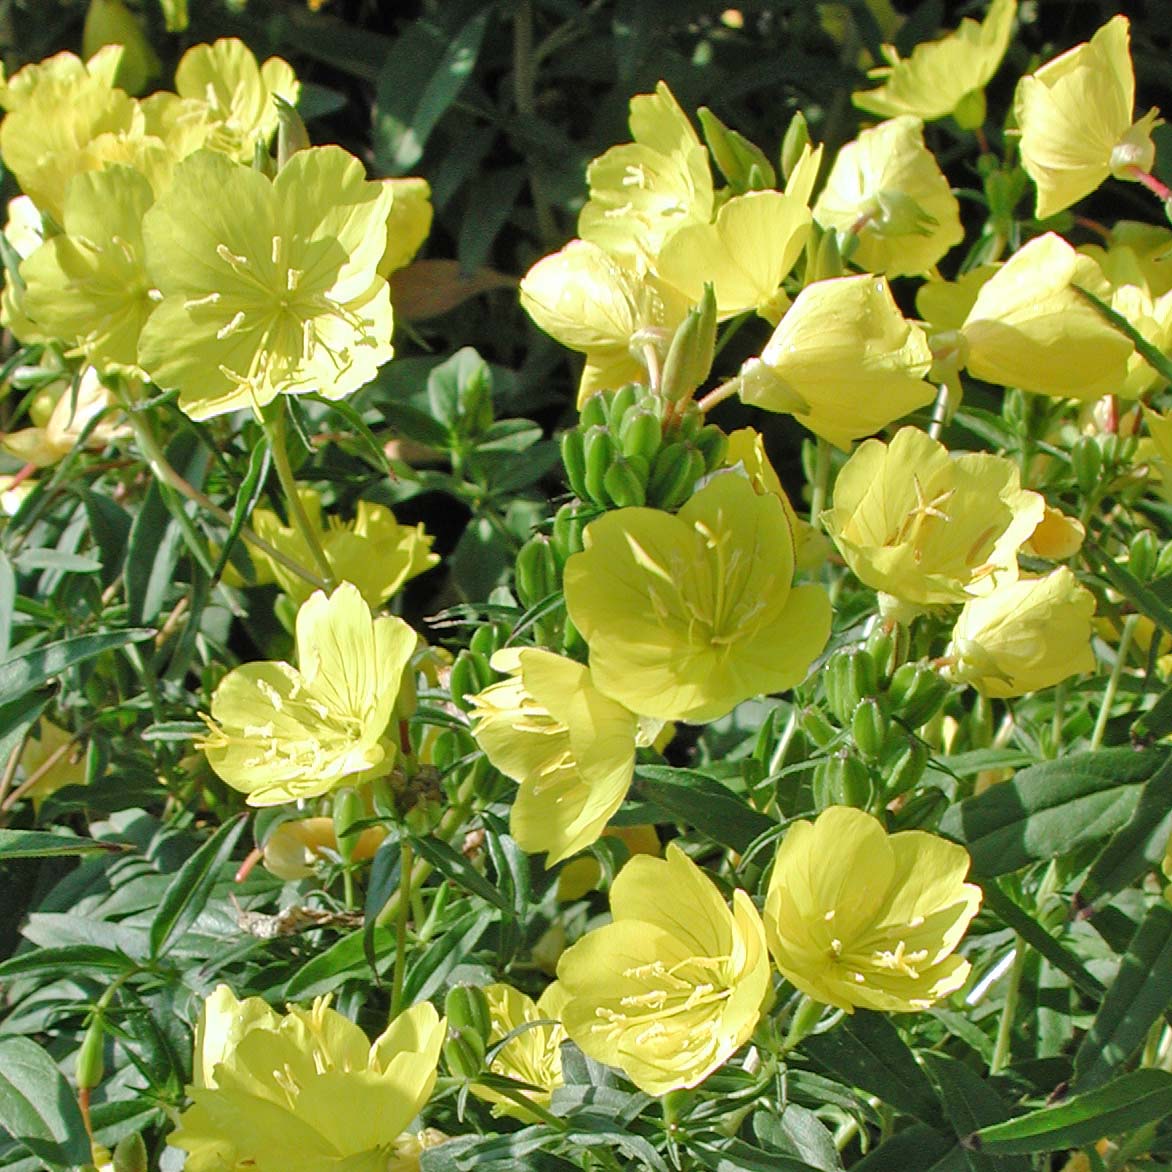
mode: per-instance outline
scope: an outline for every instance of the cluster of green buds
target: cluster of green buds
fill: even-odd
[[[717,426],[704,423],[704,416],[693,401],[676,402],[639,384],[630,384],[616,391],[596,393],[583,407],[578,427],[562,435],[561,450],[569,486],[582,502],[603,509],[646,506],[670,511],[681,507],[691,495],[699,478],[721,466],[727,447],[727,438]]]
[[[879,628],[862,647],[839,649],[827,661],[822,677],[826,701],[832,721],[821,708],[810,707],[803,715],[802,728],[813,744],[830,752],[817,763],[813,779],[814,796],[819,809],[836,803],[871,809],[909,792],[920,782],[929,761],[928,745],[915,732],[940,712],[950,687],[930,664],[922,662],[895,663],[895,635]]]
[[[490,1007],[484,991],[477,986],[457,985],[450,989],[445,999],[444,1012],[447,1023],[447,1033],[442,1052],[446,1066],[453,1077],[463,1080],[473,1080],[484,1070],[486,1053],[492,1028]]]

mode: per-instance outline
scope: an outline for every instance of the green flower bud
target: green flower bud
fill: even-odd
[[[884,793],[889,798],[907,792],[918,785],[923,776],[929,760],[929,749],[919,738],[910,737],[905,741],[905,746],[889,770],[885,771]]]
[[[81,1044],[76,1056],[76,1082],[80,1090],[92,1090],[100,1084],[104,1076],[104,1027],[100,1013],[94,1013],[91,1017]]]
[[[763,152],[741,134],[726,126],[708,107],[700,107],[697,112],[706,142],[715,161],[735,194],[742,194],[746,191],[774,187],[776,183],[774,169]],[[754,169],[760,186],[753,184]]]
[[[484,657],[486,661],[498,650],[503,646],[508,632],[495,623],[490,623],[478,627],[472,634],[469,641],[469,649]]]
[[[698,450],[678,444],[662,450],[654,465],[648,482],[647,499],[651,506],[665,510],[674,510],[683,505],[691,496],[698,478],[704,472],[704,458]],[[664,452],[676,449],[671,462],[661,465],[660,460]]]
[[[881,685],[888,682],[895,667],[895,659],[897,648],[896,628],[888,629],[880,622],[868,636],[866,650],[875,664]]]
[[[811,706],[802,710],[800,717],[801,728],[817,748],[823,748],[832,742],[839,734],[839,730],[830,723],[820,709]]]
[[[697,434],[694,441],[696,447],[701,453],[704,459],[705,471],[711,473],[723,464],[728,448],[728,437],[723,430],[712,423],[703,427]]]
[[[1150,530],[1142,530],[1133,537],[1129,545],[1128,570],[1139,582],[1147,582],[1154,576],[1160,551],[1155,534]]]
[[[920,791],[911,797],[899,810],[897,830],[922,829],[934,830],[949,803],[949,799],[942,789],[932,786]]]
[[[1155,578],[1161,578],[1172,574],[1172,542],[1168,542],[1162,546],[1157,557],[1154,575]]]
[[[454,1077],[467,1080],[473,1079],[483,1070],[484,1062],[485,1046],[475,1034],[465,1030],[449,1028],[447,1036],[442,1048],[443,1058],[448,1069]]]
[[[860,701],[854,711],[851,721],[851,730],[854,741],[863,756],[869,759],[877,759],[882,752],[888,729],[888,723],[877,701],[871,697]]]
[[[658,451],[662,438],[661,422],[657,414],[644,406],[627,413],[620,428],[619,439],[623,455],[627,457],[640,457],[648,462],[649,467]]]
[[[824,677],[826,694],[831,711],[839,722],[845,726],[850,723],[854,710],[862,699],[878,695],[878,674],[874,660],[868,652],[861,650],[837,651],[827,663]]]
[[[358,835],[354,828],[366,815],[365,805],[353,787],[344,787],[335,793],[332,806],[334,829],[339,854],[345,864],[351,862]]]
[[[550,540],[539,533],[528,540],[518,552],[515,565],[515,584],[518,597],[524,606],[531,607],[560,589],[560,577],[556,558]]]
[[[784,134],[780,150],[780,162],[783,178],[788,181],[804,150],[811,143],[807,121],[800,110],[794,113]]]
[[[580,499],[586,500],[585,473],[585,459],[584,440],[581,431],[575,429],[563,433],[560,442],[561,456],[566,475],[566,480],[572,492]]]
[[[595,504],[606,506],[608,501],[604,485],[605,476],[617,457],[616,445],[609,432],[601,428],[591,428],[585,439],[585,477],[586,499]]]
[[[492,1031],[491,1013],[488,998],[481,987],[470,985],[457,985],[448,990],[444,1004],[444,1014],[450,1027],[478,1039],[486,1047]]]
[[[469,438],[480,435],[491,427],[494,418],[491,369],[482,362],[458,388],[457,396],[461,433]]]
[[[297,110],[287,101],[278,95],[273,97],[278,113],[277,158],[278,170],[282,168],[294,154],[309,147],[311,143],[307,130]]]
[[[564,566],[565,561],[571,556],[584,548],[583,535],[585,524],[581,518],[578,508],[571,502],[560,507],[554,517],[551,542],[560,566]]]
[[[681,402],[692,397],[697,388],[707,379],[714,361],[716,333],[716,302],[712,286],[706,282],[700,303],[691,309],[674,334],[662,369],[660,391],[668,402]]]
[[[1103,465],[1102,453],[1098,443],[1093,437],[1083,436],[1074,445],[1071,452],[1071,461],[1075,479],[1081,492],[1088,497],[1098,489]]]
[[[496,678],[486,658],[474,651],[463,649],[457,655],[450,672],[449,685],[452,701],[464,711],[470,710],[471,705],[467,697],[475,695],[491,684]]]
[[[848,805],[863,809],[869,807],[873,798],[873,786],[869,771],[862,761],[844,749],[819,763],[815,771],[812,787],[816,808],[821,810],[833,805]]]
[[[918,728],[932,718],[939,710],[949,692],[949,686],[939,673],[924,662],[902,664],[894,673],[887,694],[892,715],[897,717],[909,728]]]
[[[609,395],[605,392],[597,392],[588,399],[581,409],[579,427],[583,432],[594,426],[606,427],[608,420],[608,403]]]
[[[619,456],[606,471],[603,482],[608,499],[616,508],[641,507],[646,503],[646,480],[640,478],[631,462]]]
[[[638,384],[630,383],[615,391],[609,400],[607,411],[607,423],[613,434],[618,435],[624,418],[628,411],[635,407],[646,393],[644,388]]]

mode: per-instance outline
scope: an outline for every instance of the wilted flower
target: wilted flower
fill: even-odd
[[[389,772],[395,756],[394,742],[385,735],[405,671],[418,640],[414,631],[398,617],[373,618],[357,587],[343,582],[329,597],[318,591],[299,608],[296,621],[297,668],[281,661],[253,662],[234,669],[223,678],[212,697],[208,734],[201,745],[213,770],[232,787],[246,794],[249,805],[264,806],[323,794],[340,785],[357,783]]]
[[[769,967],[762,921],[745,891],[736,890],[731,913],[714,883],[673,843],[663,860],[643,855],[630,859],[613,883],[610,899],[613,922],[587,934],[560,957],[557,976],[569,997],[561,1015],[568,1036],[589,1056],[623,1070],[637,1087],[655,1096],[696,1085],[726,1061],[751,1036],[770,991]]]
[[[791,824],[777,852],[765,904],[765,928],[771,954],[783,976],[809,997],[851,1012],[858,1008],[890,1012],[909,1012],[926,1008],[963,986],[971,966],[954,952],[981,903],[980,887],[963,882],[971,861],[964,848],[918,829],[889,835],[877,819],[853,807],[831,806],[812,823],[803,820]]]
[[[536,1003],[529,996],[506,984],[492,984],[483,989],[491,1015],[491,1027],[488,1043],[490,1049],[520,1027],[527,1025],[499,1048],[487,1068],[493,1073],[526,1083],[541,1090],[519,1090],[519,1094],[548,1109],[552,1091],[563,1085],[560,1048],[567,1035],[559,1020],[567,997],[566,991],[559,981],[548,986]],[[471,1089],[476,1096],[493,1104],[493,1115],[510,1116],[529,1123],[537,1120],[536,1115],[494,1089],[474,1082]]]
[[[885,279],[863,275],[820,281],[806,287],[793,302],[758,358],[748,360],[741,369],[739,394],[744,403],[793,415],[803,426],[841,449],[935,399],[936,389],[924,380],[933,360],[923,329],[902,317]]]
[[[872,439],[860,446],[841,470],[834,485],[833,507],[824,514],[825,527],[852,571],[866,584],[905,603],[924,606],[961,602],[1017,575],[1017,551],[1043,520],[1045,504],[1038,494],[1021,488],[1019,469],[1010,459],[986,453],[950,454],[945,447],[918,429],[901,428],[889,445]]]
[[[1016,0],[992,0],[983,23],[965,18],[957,30],[935,41],[917,44],[908,58],[901,59],[895,45],[883,45],[883,53],[889,64],[869,70],[869,78],[884,80],[879,88],[852,94],[855,106],[884,118],[907,114],[929,121],[952,115],[958,124],[969,130],[983,124],[986,110],[984,89],[999,67],[1009,44],[1017,7]]]
[[[965,347],[965,364],[972,375],[987,382],[1060,397],[1091,399],[1122,389],[1134,347],[1075,290],[1082,287],[1108,300],[1111,294],[1096,263],[1089,257],[1080,255],[1062,238],[1050,232],[1024,245],[981,287],[961,329]]]
[[[1065,566],[1042,578],[1024,578],[1000,586],[986,596],[968,601],[958,617],[947,652],[943,673],[955,682],[969,684],[988,697],[1001,698],[1015,697],[1045,688],[1073,675],[1094,670],[1095,660],[1091,645],[1094,597]]]
[[[1129,47],[1129,21],[1119,14],[1099,29],[1090,41],[1065,52],[1019,82],[1015,99],[1016,120],[1021,130],[1020,150],[1023,166],[1037,186],[1036,216],[1041,220],[1052,216],[1093,192],[1109,176],[1134,180],[1136,170],[1150,171],[1156,154],[1150,135],[1159,118],[1154,107],[1137,122],[1132,122],[1135,82]]]
[[[142,218],[155,199],[147,178],[128,166],[112,166],[104,170],[78,175],[71,181],[65,195],[61,234],[51,237],[21,263],[20,274],[26,285],[22,309],[37,329],[68,344],[72,356],[80,356],[101,372],[137,370],[137,346],[142,326],[154,308],[142,241]]]
[[[243,1168],[264,1172],[382,1172],[395,1167],[404,1130],[430,1097],[446,1026],[429,1003],[418,1004],[399,1015],[373,1045],[358,1027],[319,998],[310,1011],[290,1006],[287,1015],[278,1015],[256,997],[239,1002],[223,984],[207,999],[197,1029],[191,1105],[182,1115],[168,1143],[189,1153],[184,1167],[190,1172]]]
[[[730,198],[718,211],[715,223],[690,223],[676,230],[667,238],[654,261],[655,271],[695,303],[701,299],[705,283],[712,283],[720,320],[751,310],[776,323],[789,300],[780,286],[803,251],[813,219],[804,201],[776,191],[756,191]]]
[[[259,66],[249,47],[237,38],[220,38],[212,44],[195,45],[183,55],[175,71],[175,89],[179,98],[202,103],[207,111],[206,117],[214,130],[207,144],[245,163],[252,163],[256,143],[267,146],[278,126],[278,110],[274,99],[278,97],[295,106],[301,89],[291,66],[281,58],[271,57]]]
[[[859,240],[851,259],[867,271],[893,276],[926,274],[964,235],[958,204],[932,153],[924,146],[921,120],[905,115],[864,131],[839,151],[825,185],[813,208],[814,219],[823,227],[854,234]]]
[[[377,609],[414,577],[436,565],[440,558],[430,550],[434,539],[425,532],[422,523],[412,526],[399,525],[389,507],[359,500],[354,521],[347,522],[331,515],[324,524],[320,496],[313,489],[298,490],[301,500],[335,580],[354,584],[370,607]],[[298,527],[284,525],[273,510],[255,509],[250,521],[257,534],[303,567],[315,565],[314,556]],[[302,576],[294,573],[283,564],[253,549],[251,553],[255,563],[263,559],[266,573],[299,606],[314,589]]]
[[[587,361],[578,393],[579,406],[598,390],[616,389],[632,381],[646,378],[646,365],[638,356],[638,336],[657,333],[665,345],[687,313],[688,303],[680,291],[649,274],[631,259],[613,256],[591,242],[576,239],[560,250],[538,261],[523,278],[520,288],[521,304],[537,325],[563,345],[584,354]]]
[[[270,872],[285,880],[298,880],[313,874],[319,862],[326,858],[339,856],[336,824],[332,817],[318,816],[280,822],[265,841],[262,850],[263,864]],[[387,831],[382,826],[371,826],[356,835],[347,857],[352,862],[370,860],[386,837]]]
[[[715,476],[675,516],[649,508],[624,508],[606,514],[586,527],[584,550],[567,560],[564,581],[568,612],[589,645],[592,678],[599,690],[635,711],[666,720],[706,721],[718,718],[749,697],[799,684],[829,636],[830,606],[824,589],[814,585],[793,586],[794,540],[783,505],[774,494],[758,495],[747,479],[733,472]]]
[[[714,208],[714,197],[708,153],[668,86],[659,81],[654,94],[635,95],[630,102],[630,128],[634,142],[615,146],[591,162],[586,172],[591,196],[579,214],[578,235],[616,256],[625,256],[633,261],[656,255],[667,234],[686,223],[710,223]]]
[[[117,401],[91,366],[82,371],[75,383],[64,373],[60,380],[42,388],[29,410],[34,426],[9,432],[0,439],[0,448],[23,461],[41,467],[53,466],[72,451],[84,432],[89,447],[101,449],[119,433],[121,427],[107,415]],[[108,416],[95,424],[95,419],[103,414]]]
[[[366,181],[361,163],[339,147],[321,147],[297,151],[273,180],[214,151],[200,150],[176,167],[174,186],[146,213],[143,224],[148,270],[164,297],[144,326],[139,345],[139,361],[161,387],[180,389],[179,405],[193,418],[201,420],[243,407],[261,408],[279,395],[317,391],[329,399],[340,399],[367,383],[391,354],[392,316],[387,283],[374,270],[383,253],[390,194],[381,184]]]
[[[550,866],[595,842],[625,797],[633,775],[637,742],[649,743],[640,733],[636,715],[598,690],[587,667],[542,649],[525,648],[495,654],[492,666],[511,673],[508,679],[492,684],[473,698],[473,735],[494,766],[521,786],[510,812],[510,831],[522,849],[531,852],[547,851]]]

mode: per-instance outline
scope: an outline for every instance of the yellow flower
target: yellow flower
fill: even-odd
[[[923,379],[933,360],[923,329],[902,317],[885,279],[863,275],[816,282],[801,291],[757,359],[750,359],[740,370],[740,398],[748,404],[793,415],[804,427],[842,449],[933,400],[937,391]]]
[[[1025,578],[999,586],[988,595],[968,601],[957,620],[946,655],[951,660],[942,673],[955,682],[969,684],[986,696],[997,698],[1015,697],[1051,686],[1071,676],[1094,670],[1095,660],[1091,645],[1095,598],[1064,565],[1042,578]]]
[[[383,184],[391,191],[392,199],[387,224],[386,246],[377,267],[378,275],[385,277],[410,263],[428,236],[433,216],[430,186],[425,179],[413,177],[383,179]]]
[[[1119,14],[1102,26],[1089,41],[1066,52],[1020,80],[1015,97],[1016,120],[1021,131],[1020,149],[1023,166],[1037,186],[1036,217],[1045,220],[1089,195],[1109,176],[1132,180],[1134,169],[1150,172],[1156,152],[1150,134],[1158,122],[1158,111],[1153,108],[1138,121],[1132,122],[1135,82],[1129,47],[1129,21]]]
[[[957,202],[932,153],[924,146],[921,119],[903,115],[867,130],[839,151],[826,183],[813,208],[814,218],[821,226],[855,234],[859,242],[851,260],[868,271],[892,276],[925,274],[964,236]]]
[[[559,870],[557,880],[557,897],[559,902],[572,902],[597,889],[603,878],[603,871],[598,859],[593,854],[586,854],[570,861]],[[613,838],[622,842],[629,857],[639,854],[662,855],[662,846],[656,828],[648,824],[629,826],[609,826],[604,829],[601,838]]]
[[[730,198],[719,210],[714,224],[690,223],[670,233],[654,261],[656,272],[695,303],[701,299],[705,282],[713,285],[719,320],[752,310],[776,324],[789,300],[780,286],[803,251],[813,221],[805,202],[776,191],[755,191]]]
[[[1027,243],[982,286],[961,330],[965,345],[965,363],[971,375],[984,381],[1043,394],[1087,400],[1118,391],[1124,386],[1133,349],[1131,342],[1107,322],[1075,289],[1080,286],[1108,300],[1110,295],[1098,266],[1055,234],[1048,233]]]
[[[613,883],[610,899],[613,922],[590,932],[560,957],[557,976],[569,997],[561,1015],[568,1036],[589,1056],[623,1070],[638,1088],[654,1096],[699,1084],[749,1040],[772,989],[762,921],[745,891],[735,890],[731,912],[714,884],[674,843],[668,846],[665,860],[639,855],[628,862]]]
[[[203,103],[214,129],[208,145],[246,163],[251,163],[256,144],[266,147],[277,130],[278,114],[275,97],[295,106],[300,92],[300,85],[291,67],[281,58],[271,57],[261,65],[243,42],[235,38],[221,38],[213,43],[194,46],[185,53],[176,68],[175,89],[180,98]]]
[[[395,757],[394,741],[385,736],[405,670],[419,638],[401,618],[373,617],[357,588],[344,582],[329,597],[318,591],[299,608],[296,621],[297,668],[283,662],[255,662],[233,669],[218,685],[212,699],[208,735],[200,745],[216,773],[231,786],[246,794],[249,805],[266,806],[322,794],[342,784],[354,784],[388,773]]]
[[[281,822],[265,840],[262,852],[264,866],[272,873],[285,880],[298,880],[314,874],[320,861],[330,857],[338,858],[338,846],[335,823],[332,817],[320,816]],[[353,843],[348,857],[352,861],[370,860],[386,837],[387,831],[382,826],[372,826],[360,832]]]
[[[297,151],[273,180],[216,152],[202,149],[176,166],[174,184],[153,206],[142,221],[148,269],[163,297],[141,331],[138,360],[161,387],[180,390],[179,405],[194,419],[201,420],[241,408],[261,408],[279,395],[316,391],[336,401],[364,385],[391,356],[392,314],[387,283],[374,270],[383,252],[390,193],[380,184],[366,181],[361,163],[339,147],[321,147]]]
[[[20,264],[20,273],[26,285],[22,309],[36,328],[70,346],[70,356],[79,356],[102,372],[137,372],[137,347],[141,328],[153,309],[150,280],[146,271],[142,235],[142,218],[155,199],[148,179],[128,166],[116,166],[78,176],[71,181],[65,195],[61,234],[50,238]]]
[[[564,580],[567,610],[589,645],[591,674],[599,690],[635,711],[665,720],[714,720],[752,696],[788,688],[800,682],[829,636],[830,606],[824,589],[814,585],[793,586],[794,542],[784,507],[775,495],[758,495],[747,479],[731,472],[715,476],[675,516],[648,508],[624,508],[606,514],[586,527],[585,549],[568,559]]]
[[[618,388],[630,382],[646,378],[646,364],[638,357],[642,337],[657,337],[663,350],[690,307],[683,295],[627,258],[612,256],[592,242],[577,240],[537,262],[523,278],[520,288],[521,305],[540,328],[569,349],[583,353],[588,361],[579,390],[579,407],[596,391]]]
[[[548,851],[547,867],[594,843],[624,799],[633,776],[636,744],[650,742],[640,734],[638,717],[597,689],[587,667],[542,649],[528,648],[496,653],[492,666],[510,672],[509,678],[491,685],[473,698],[474,737],[494,766],[521,786],[510,812],[510,831],[520,846],[528,852]]]
[[[346,522],[332,515],[323,525],[321,497],[316,491],[306,488],[298,492],[335,580],[353,583],[371,609],[378,609],[409,580],[435,566],[440,558],[430,550],[434,538],[425,532],[422,522],[414,527],[399,525],[389,507],[359,500],[354,521]],[[302,566],[313,566],[316,562],[297,526],[286,526],[271,509],[255,509],[251,519],[252,526],[259,535]],[[253,562],[265,561],[263,578],[274,581],[298,606],[312,594],[312,585],[280,563],[252,549]]]
[[[615,146],[591,162],[586,172],[591,196],[579,214],[578,235],[616,256],[625,256],[633,260],[656,255],[668,233],[686,223],[710,223],[715,205],[708,153],[665,82],[660,81],[654,94],[635,95],[630,102],[630,128],[634,142]]]
[[[1085,537],[1085,527],[1078,519],[1065,515],[1059,510],[1047,505],[1042,519],[1021,549],[1027,554],[1051,560],[1061,560],[1071,557],[1080,549]]]
[[[0,67],[0,104],[6,111],[14,111],[27,103],[43,83],[50,86],[61,83],[93,81],[106,88],[113,88],[124,51],[120,45],[109,45],[101,48],[84,61],[72,52],[63,51],[36,63],[26,65],[10,78],[6,79]]]
[[[491,1018],[491,1028],[488,1041],[490,1049],[519,1027],[530,1026],[514,1036],[498,1050],[487,1067],[491,1072],[541,1088],[518,1092],[540,1106],[548,1109],[552,1092],[563,1084],[560,1047],[567,1035],[559,1019],[567,997],[564,987],[555,981],[544,992],[536,1003],[529,997],[507,984],[493,984],[484,988]],[[526,1122],[535,1122],[538,1116],[491,1088],[473,1082],[472,1093],[493,1105],[493,1115],[510,1116]],[[544,1020],[553,1024],[535,1024]]]
[[[1110,283],[1110,307],[1123,317],[1152,345],[1163,354],[1172,350],[1172,290],[1158,297],[1153,296],[1137,254],[1125,246],[1117,246],[1103,255],[1107,267],[1102,268],[1104,276]],[[1121,398],[1135,400],[1164,383],[1164,378],[1136,351],[1130,356],[1126,379],[1117,391]]]
[[[851,1012],[858,1008],[890,1012],[910,1012],[925,1009],[963,986],[971,966],[954,952],[981,903],[981,888],[964,882],[971,860],[964,848],[917,829],[888,835],[878,820],[857,808],[834,806],[823,811],[813,823],[801,820],[790,825],[776,855],[765,904],[765,928],[770,951],[782,975],[809,997]]]
[[[88,430],[87,445],[94,450],[102,449],[121,432],[122,428],[108,418],[91,426],[97,416],[109,413],[117,401],[104,385],[93,368],[86,368],[75,383],[68,375],[42,389],[30,411],[34,426],[7,433],[0,441],[0,448],[25,462],[41,467],[53,466],[74,449],[84,431]]]
[[[964,18],[957,30],[936,41],[917,44],[909,58],[901,59],[895,45],[883,45],[883,52],[889,64],[872,69],[867,76],[884,81],[878,89],[853,93],[853,103],[859,108],[884,118],[908,114],[929,121],[952,115],[960,126],[969,130],[982,125],[985,119],[985,88],[1001,64],[1011,36],[1017,5],[1015,0],[992,0],[983,23]]]
[[[905,603],[924,607],[959,602],[1017,576],[1017,552],[1043,519],[1045,503],[1038,494],[1021,488],[1018,466],[1006,458],[986,453],[952,454],[925,433],[911,427],[900,429],[890,444],[868,439],[849,459],[836,478],[832,506],[823,516],[827,531],[855,575],[866,584]]]
[[[212,1172],[216,1169],[254,1169],[258,1172],[385,1172],[398,1152],[403,1131],[430,1097],[446,1026],[429,1003],[418,1004],[400,1014],[372,1045],[361,1030],[319,998],[310,1011],[290,1006],[287,1015],[278,1015],[254,997],[239,1003],[222,984],[206,1002],[197,1031],[192,1102],[167,1142],[189,1153],[184,1167],[190,1172]]]

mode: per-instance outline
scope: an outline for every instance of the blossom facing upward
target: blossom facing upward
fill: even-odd
[[[1015,97],[1015,116],[1021,131],[1020,147],[1022,164],[1037,186],[1036,217],[1045,220],[1089,195],[1110,176],[1122,179],[1134,178],[1133,169],[1150,171],[1156,154],[1150,135],[1159,120],[1155,108],[1133,123],[1135,81],[1129,46],[1129,21],[1119,14],[1098,30],[1089,42],[1078,45],[1020,80]]]
[[[144,327],[139,342],[139,362],[162,388],[180,390],[179,404],[190,417],[201,420],[243,407],[261,408],[279,394],[315,391],[336,401],[364,385],[391,356],[392,314],[387,283],[375,271],[383,252],[391,193],[380,184],[367,181],[361,163],[339,147],[320,147],[297,151],[273,180],[212,150],[199,150],[176,167],[174,183],[143,218],[148,271],[163,297]]]
[[[1045,506],[1042,496],[1021,488],[1018,467],[1008,459],[987,453],[952,454],[922,431],[903,427],[888,445],[873,439],[861,445],[841,470],[835,482],[832,507],[822,515],[827,531],[854,574],[864,583],[906,604],[932,606],[965,601],[970,595],[987,592],[998,581],[1011,580],[1017,576],[1017,551],[1043,521]]]
[[[212,768],[227,784],[246,794],[249,805],[264,806],[320,795],[342,784],[355,784],[388,772],[396,754],[393,742],[385,735],[418,636],[406,623],[395,617],[374,618],[355,585],[343,583],[329,596],[317,591],[299,609],[296,620],[297,667],[280,661],[254,662],[235,668],[222,679],[212,698],[208,733],[201,745]]]
[[[958,617],[946,655],[951,661],[942,673],[955,682],[970,684],[986,697],[1007,698],[1046,688],[1070,676],[1094,670],[1095,660],[1091,644],[1095,597],[1079,583],[1070,569],[1062,566],[1043,578],[1025,578],[1000,586],[986,596],[968,601]]]
[[[167,1142],[189,1153],[184,1166],[189,1172],[218,1172],[223,1169],[247,1168],[262,1172],[383,1172],[395,1166],[395,1157],[406,1138],[403,1131],[431,1095],[446,1025],[429,1003],[418,1004],[400,1014],[373,1044],[356,1025],[329,1007],[329,998],[319,998],[310,1010],[290,1006],[287,1014],[279,1015],[256,997],[239,1002],[223,984],[206,1001],[197,1029],[192,1102]]]
[[[813,208],[814,219],[822,226],[855,234],[859,243],[851,259],[865,270],[890,276],[919,275],[928,272],[964,235],[958,204],[932,153],[924,145],[922,121],[903,115],[866,130],[839,151],[825,185]]]
[[[674,515],[648,508],[624,508],[605,514],[585,528],[585,549],[567,560],[564,581],[567,610],[589,645],[591,675],[598,689],[635,712],[665,720],[707,721],[721,717],[748,697],[789,688],[800,682],[830,635],[830,604],[823,588],[812,585],[792,586],[795,562],[794,539],[783,505],[775,494],[758,495],[746,477],[731,472],[717,475]]]
[[[870,70],[868,77],[884,82],[877,89],[853,93],[854,106],[881,117],[911,115],[929,121],[952,115],[962,128],[971,129],[983,124],[986,111],[984,89],[1001,64],[1010,40],[1017,7],[1016,0],[993,0],[982,23],[965,17],[957,30],[935,41],[917,44],[908,58],[901,59],[895,45],[883,45],[883,53],[889,64]]]
[[[740,398],[748,404],[793,415],[804,427],[843,450],[849,449],[851,443],[932,402],[937,390],[924,379],[933,361],[923,329],[902,317],[885,279],[864,275],[820,281],[804,288],[780,322],[759,357],[744,363],[739,376]]]
[[[971,966],[954,952],[981,903],[981,888],[964,882],[971,861],[965,848],[923,831],[903,831],[889,836],[878,819],[853,807],[831,806],[814,820],[791,823],[777,852],[765,902],[765,929],[771,954],[782,975],[807,996],[850,1012],[858,1008],[890,1012],[910,1012],[926,1008],[963,986]]]
[[[697,1085],[730,1058],[751,1035],[771,990],[765,935],[760,917],[745,891],[735,890],[731,912],[714,883],[674,844],[668,846],[665,860],[642,855],[629,860],[612,884],[610,900],[613,922],[589,933],[560,956],[557,978],[569,997],[561,1016],[568,1036],[589,1056],[623,1070],[639,1088],[654,1096]]]
[[[631,99],[629,124],[634,142],[614,146],[590,163],[586,173],[591,196],[579,214],[578,235],[615,255],[637,260],[656,255],[667,234],[686,223],[710,223],[714,208],[714,195],[707,151],[667,85],[660,81],[654,94],[637,95]]]
[[[492,661],[494,668],[510,672],[509,678],[491,685],[472,698],[473,735],[493,765],[521,786],[510,811],[510,830],[519,845],[528,852],[548,851],[548,867],[594,843],[625,797],[634,772],[636,743],[640,742],[638,718],[624,706],[602,694],[594,684],[589,668],[541,648],[497,652]]]

